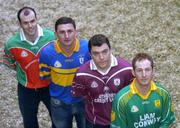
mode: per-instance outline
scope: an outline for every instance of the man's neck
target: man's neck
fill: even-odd
[[[25,35],[26,39],[31,42],[34,43],[38,36],[38,34],[36,34],[32,36]]]
[[[145,94],[146,96],[149,90],[150,90],[151,86],[150,84],[146,86],[139,85],[136,81],[136,85],[135,83],[137,89],[139,93],[145,96]]]
[[[111,68],[111,59],[107,67],[105,68],[98,68],[97,66],[97,70],[103,74],[104,74],[108,73]]]
[[[59,41],[59,46],[64,53],[68,56],[70,56],[73,52],[74,47],[75,49],[75,42],[71,45],[68,46],[62,45],[61,44]]]

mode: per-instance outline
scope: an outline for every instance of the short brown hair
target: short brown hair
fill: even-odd
[[[134,71],[135,69],[135,65],[137,61],[145,60],[146,59],[150,61],[151,63],[152,70],[154,67],[154,63],[152,58],[149,54],[145,53],[139,53],[137,54],[136,54],[132,61],[132,66]]]
[[[108,45],[109,49],[111,49],[111,46],[109,40],[105,35],[101,34],[97,34],[93,36],[92,36],[89,41],[88,43],[88,47],[90,54],[91,52],[92,46],[96,46],[100,47],[101,45],[106,44]]]

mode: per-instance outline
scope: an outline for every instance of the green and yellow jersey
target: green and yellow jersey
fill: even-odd
[[[168,128],[175,120],[174,111],[170,95],[167,90],[163,88],[160,84],[151,81],[151,87],[149,91],[146,96],[141,95],[137,90],[135,86],[135,84],[136,78],[132,83],[118,92],[115,97],[113,103],[111,117],[111,128]]]

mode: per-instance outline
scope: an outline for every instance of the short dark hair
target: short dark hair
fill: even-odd
[[[90,39],[88,43],[88,48],[90,53],[91,52],[92,46],[98,46],[98,47],[105,43],[105,45],[106,43],[111,50],[111,46],[109,40],[105,35],[101,34],[97,34],[92,37]]]
[[[58,19],[55,24],[55,31],[57,31],[57,29],[58,25],[65,24],[70,24],[68,23],[72,24],[75,29],[76,29],[76,25],[74,20],[72,18],[68,17],[62,17]]]
[[[152,70],[154,68],[154,64],[153,59],[149,54],[145,53],[140,53],[136,54],[132,61],[132,66],[134,71],[136,67],[135,66],[136,62],[139,61],[147,59],[148,60],[152,63],[151,64]]]
[[[35,18],[37,18],[36,15],[36,13],[34,9],[30,7],[25,6],[25,7],[22,8],[18,11],[17,16],[19,22],[21,22],[20,15],[22,11],[24,11],[24,15],[29,15],[29,10],[33,11],[35,15]]]

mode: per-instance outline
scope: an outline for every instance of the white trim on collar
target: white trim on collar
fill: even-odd
[[[108,73],[111,68],[118,65],[118,62],[115,56],[111,54],[111,65],[110,66],[105,73],[104,73],[97,69],[97,67],[92,58],[90,61],[90,69],[92,70],[96,70],[102,74],[104,74],[104,75]]]

